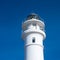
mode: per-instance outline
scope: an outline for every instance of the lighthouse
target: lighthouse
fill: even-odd
[[[23,32],[22,33],[22,37],[24,41],[25,45],[24,43],[25,48],[24,52],[25,50],[25,54],[23,55],[25,55],[24,59],[27,60],[44,60],[44,50],[43,41],[46,37],[45,30],[45,25],[41,18],[37,15],[38,14],[33,13],[29,15],[28,15],[25,22],[22,24],[22,28]]]

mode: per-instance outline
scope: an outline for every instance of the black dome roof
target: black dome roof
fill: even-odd
[[[41,19],[37,14],[33,13],[32,13],[31,14],[27,16],[27,20],[34,18],[35,19],[41,20]]]

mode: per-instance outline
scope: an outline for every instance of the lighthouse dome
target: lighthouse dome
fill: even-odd
[[[36,15],[38,14],[32,13],[31,14],[27,16],[27,20],[34,19],[36,19],[41,20],[40,16]]]

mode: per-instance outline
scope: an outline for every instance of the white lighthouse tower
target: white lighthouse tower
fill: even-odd
[[[43,40],[45,39],[46,35],[44,31],[45,25],[43,21],[42,22],[41,18],[36,14],[33,13],[29,15],[26,20],[22,25],[22,27],[23,31],[22,36],[25,42],[25,60],[44,60],[44,56],[43,49],[44,48],[43,45]]]

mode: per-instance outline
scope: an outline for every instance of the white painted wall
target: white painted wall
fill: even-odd
[[[25,60],[44,60],[43,51],[43,35],[41,35],[37,33],[33,33],[29,34],[26,38],[25,43]],[[33,44],[32,39],[35,38],[35,42]]]

